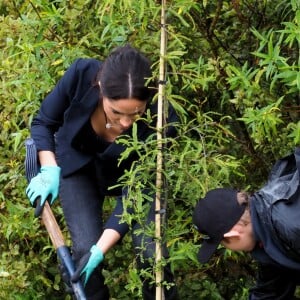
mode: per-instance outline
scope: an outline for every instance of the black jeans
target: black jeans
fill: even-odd
[[[60,197],[65,218],[71,236],[72,244],[72,252],[75,263],[78,263],[81,257],[90,250],[91,246],[97,242],[104,228],[102,216],[102,208],[105,195],[101,194],[98,184],[98,179],[92,163],[90,165],[66,178],[61,178],[60,187]],[[137,262],[139,268],[146,268],[151,267],[151,261],[154,257],[155,245],[152,239],[141,234],[135,236],[134,231],[140,227],[136,224],[133,228],[133,244],[138,257]],[[107,287],[104,283],[104,278],[102,274],[102,266],[100,265],[92,274],[85,288],[87,299],[92,300],[109,300],[109,292]],[[128,231],[129,227],[127,224],[119,224],[119,216],[122,209],[122,202],[121,197],[119,197],[117,206],[108,221],[106,227],[116,229],[122,236]],[[143,281],[143,298],[146,300],[155,300],[155,286],[149,284],[147,280]],[[170,300],[177,299],[176,287],[174,286],[166,291],[166,300]],[[165,275],[164,280],[171,283],[174,281],[169,266],[166,266],[164,272]],[[154,209],[151,208],[146,223],[154,221]],[[144,249],[142,255],[140,255],[140,249]],[[167,255],[166,248],[163,253]]]

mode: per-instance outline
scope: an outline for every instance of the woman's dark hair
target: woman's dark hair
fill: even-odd
[[[121,47],[114,50],[103,63],[96,79],[101,83],[101,95],[113,100],[134,98],[141,101],[149,101],[153,93],[150,88],[146,86],[147,81],[151,76],[150,61],[137,50],[128,45]]]

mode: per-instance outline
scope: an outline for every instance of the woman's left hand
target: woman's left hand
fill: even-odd
[[[85,286],[89,278],[97,266],[103,261],[104,257],[104,256],[100,248],[95,245],[93,245],[88,253],[87,253],[81,258],[78,266],[76,270],[71,279],[72,282],[76,282],[81,278],[83,281],[84,286]]]

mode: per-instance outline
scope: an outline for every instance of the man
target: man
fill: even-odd
[[[255,287],[251,288],[249,292],[249,300],[256,300],[266,299],[287,300],[296,299],[294,295],[296,287],[300,282],[300,255],[289,252],[284,242],[274,235],[273,230],[266,221],[266,212],[261,209],[263,201],[259,192],[250,197],[245,193],[232,189],[220,188],[209,191],[203,199],[200,199],[196,205],[193,216],[193,221],[198,231],[204,235],[202,244],[198,254],[198,258],[201,263],[207,263],[217,248],[219,244],[230,250],[250,252],[257,261],[258,265],[257,281]]]

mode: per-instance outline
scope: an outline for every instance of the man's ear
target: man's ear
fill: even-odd
[[[224,234],[224,238],[235,237],[239,237],[240,235],[240,233],[236,231],[232,230]]]

